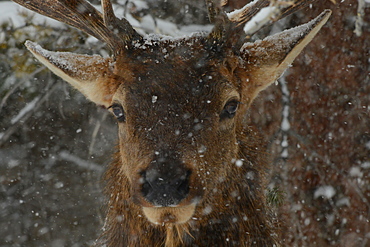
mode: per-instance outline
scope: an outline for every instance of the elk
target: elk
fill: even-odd
[[[276,81],[327,21],[332,11],[327,10],[310,22],[254,42],[249,37],[256,31],[247,31],[246,24],[254,22],[259,29],[312,3],[315,0],[301,0],[294,3],[262,0],[256,0],[239,10],[227,14],[223,9],[224,3],[206,1],[210,19],[214,24],[213,30],[207,34],[202,33],[180,38],[140,35],[127,20],[116,18],[110,0],[102,0],[102,14],[84,0],[13,0],[17,3],[36,12],[66,23],[87,33],[106,43],[112,52],[111,57],[48,51],[28,40],[25,45],[39,61],[86,96],[91,101],[108,109],[117,120],[119,144],[113,160],[106,173],[108,202],[106,221],[101,236],[95,245],[113,246],[280,246],[279,238],[265,194],[268,166],[267,155],[259,134],[245,124],[246,112],[258,93]],[[253,18],[267,8],[276,10],[268,21],[258,21]]]

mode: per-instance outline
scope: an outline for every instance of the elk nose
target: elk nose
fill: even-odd
[[[152,204],[157,207],[162,207],[175,206],[179,204],[182,200],[186,198],[189,192],[189,183],[190,171],[185,168],[181,163],[175,162],[167,162],[153,163],[148,169],[141,174],[143,181],[141,193],[146,200]]]

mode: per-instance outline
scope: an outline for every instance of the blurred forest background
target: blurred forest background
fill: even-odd
[[[307,22],[318,15],[322,10],[329,8],[333,10],[333,15],[321,32],[308,46],[278,83],[262,93],[249,111],[249,124],[263,133],[271,156],[271,188],[276,187],[284,192],[284,202],[277,210],[282,222],[282,235],[285,246],[326,246],[361,247],[370,246],[370,1],[360,0],[319,0],[316,4],[281,21],[257,34],[255,39],[260,39],[271,33]],[[27,39],[37,42],[47,49],[57,51],[72,51],[76,53],[109,55],[107,47],[81,32],[67,26],[33,14],[7,1],[0,1],[0,246],[38,246],[58,247],[65,246],[89,246],[97,238],[104,221],[104,201],[102,176],[117,143],[116,124],[104,109],[98,108],[38,63],[23,45]],[[159,33],[178,36],[187,34],[197,30],[209,30],[204,3],[198,0],[178,0],[174,1],[158,0],[115,0],[116,14],[127,18],[142,33]],[[229,3],[229,9],[242,7],[248,0],[236,0]]]

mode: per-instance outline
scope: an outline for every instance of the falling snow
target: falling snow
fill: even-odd
[[[7,1],[0,1],[0,22],[3,26],[0,33],[0,234],[0,246],[85,246],[93,244],[102,225],[104,211],[101,207],[106,199],[102,197],[102,176],[117,142],[116,124],[104,110],[86,102],[83,96],[72,90],[34,61],[22,45],[27,39],[35,41],[47,49],[86,54],[98,54],[106,58],[110,53],[94,38],[85,36],[61,23],[31,12]],[[329,1],[320,4],[335,11],[327,26],[275,86],[271,86],[253,105],[249,117],[249,124],[263,132],[271,154],[271,186],[278,186],[284,193],[283,212],[278,212],[290,226],[284,233],[286,243],[294,243],[298,246],[310,246],[314,243],[326,243],[331,246],[367,246],[370,242],[370,233],[368,229],[370,158],[369,116],[370,112],[369,53],[369,0],[343,0],[334,5]],[[129,11],[124,8],[126,1],[120,0],[122,5],[115,5],[115,11],[120,18],[124,17],[147,39],[147,43],[139,48],[146,49],[159,40],[172,41],[212,30],[212,25],[174,23],[175,17],[163,18],[154,17],[148,9],[151,1],[129,0]],[[310,10],[300,13],[292,19],[287,19],[273,28],[279,30],[303,23],[311,19],[323,9],[313,6],[311,15]],[[264,9],[243,28],[249,33],[262,24],[275,10],[269,7]],[[197,158],[203,158],[210,147],[200,146],[194,151]],[[235,167],[244,167],[250,165],[246,159],[230,161]],[[231,222],[250,221],[247,216],[229,218]],[[207,206],[202,210],[203,215],[213,214],[214,206]],[[248,181],[256,180],[256,173],[243,174]],[[190,135],[174,128],[173,133],[178,136]],[[161,99],[153,94],[151,101],[155,106]],[[287,30],[280,37],[289,39],[291,31]],[[262,40],[269,27],[255,38]],[[203,129],[201,124],[194,128],[194,132]],[[141,16],[135,16],[131,10],[138,10]],[[358,9],[358,2],[364,2],[362,9]],[[67,65],[60,55],[58,62]],[[236,16],[242,9],[228,14]],[[298,26],[303,33],[307,25]],[[220,177],[218,181],[223,184],[226,178]],[[125,220],[124,216],[117,216],[118,221]],[[217,102],[211,98],[206,104]],[[204,14],[197,12],[193,18]],[[163,54],[167,54],[169,50],[162,49]],[[35,45],[38,51],[46,51]],[[200,3],[192,1],[193,6]],[[190,117],[185,114],[184,121]]]

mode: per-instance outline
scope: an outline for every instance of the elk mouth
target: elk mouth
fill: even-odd
[[[172,224],[183,224],[190,220],[200,199],[200,197],[193,195],[197,192],[190,185],[190,171],[179,178],[168,181],[161,178],[158,179],[159,185],[154,182],[150,182],[146,181],[142,184],[141,195],[143,199],[141,204],[144,214],[149,221],[157,225]]]
[[[143,207],[143,211],[148,220],[153,223],[158,225],[171,224],[181,224],[185,223],[190,220],[194,213],[196,207],[196,203],[191,203],[191,204],[183,206],[173,207]]]

